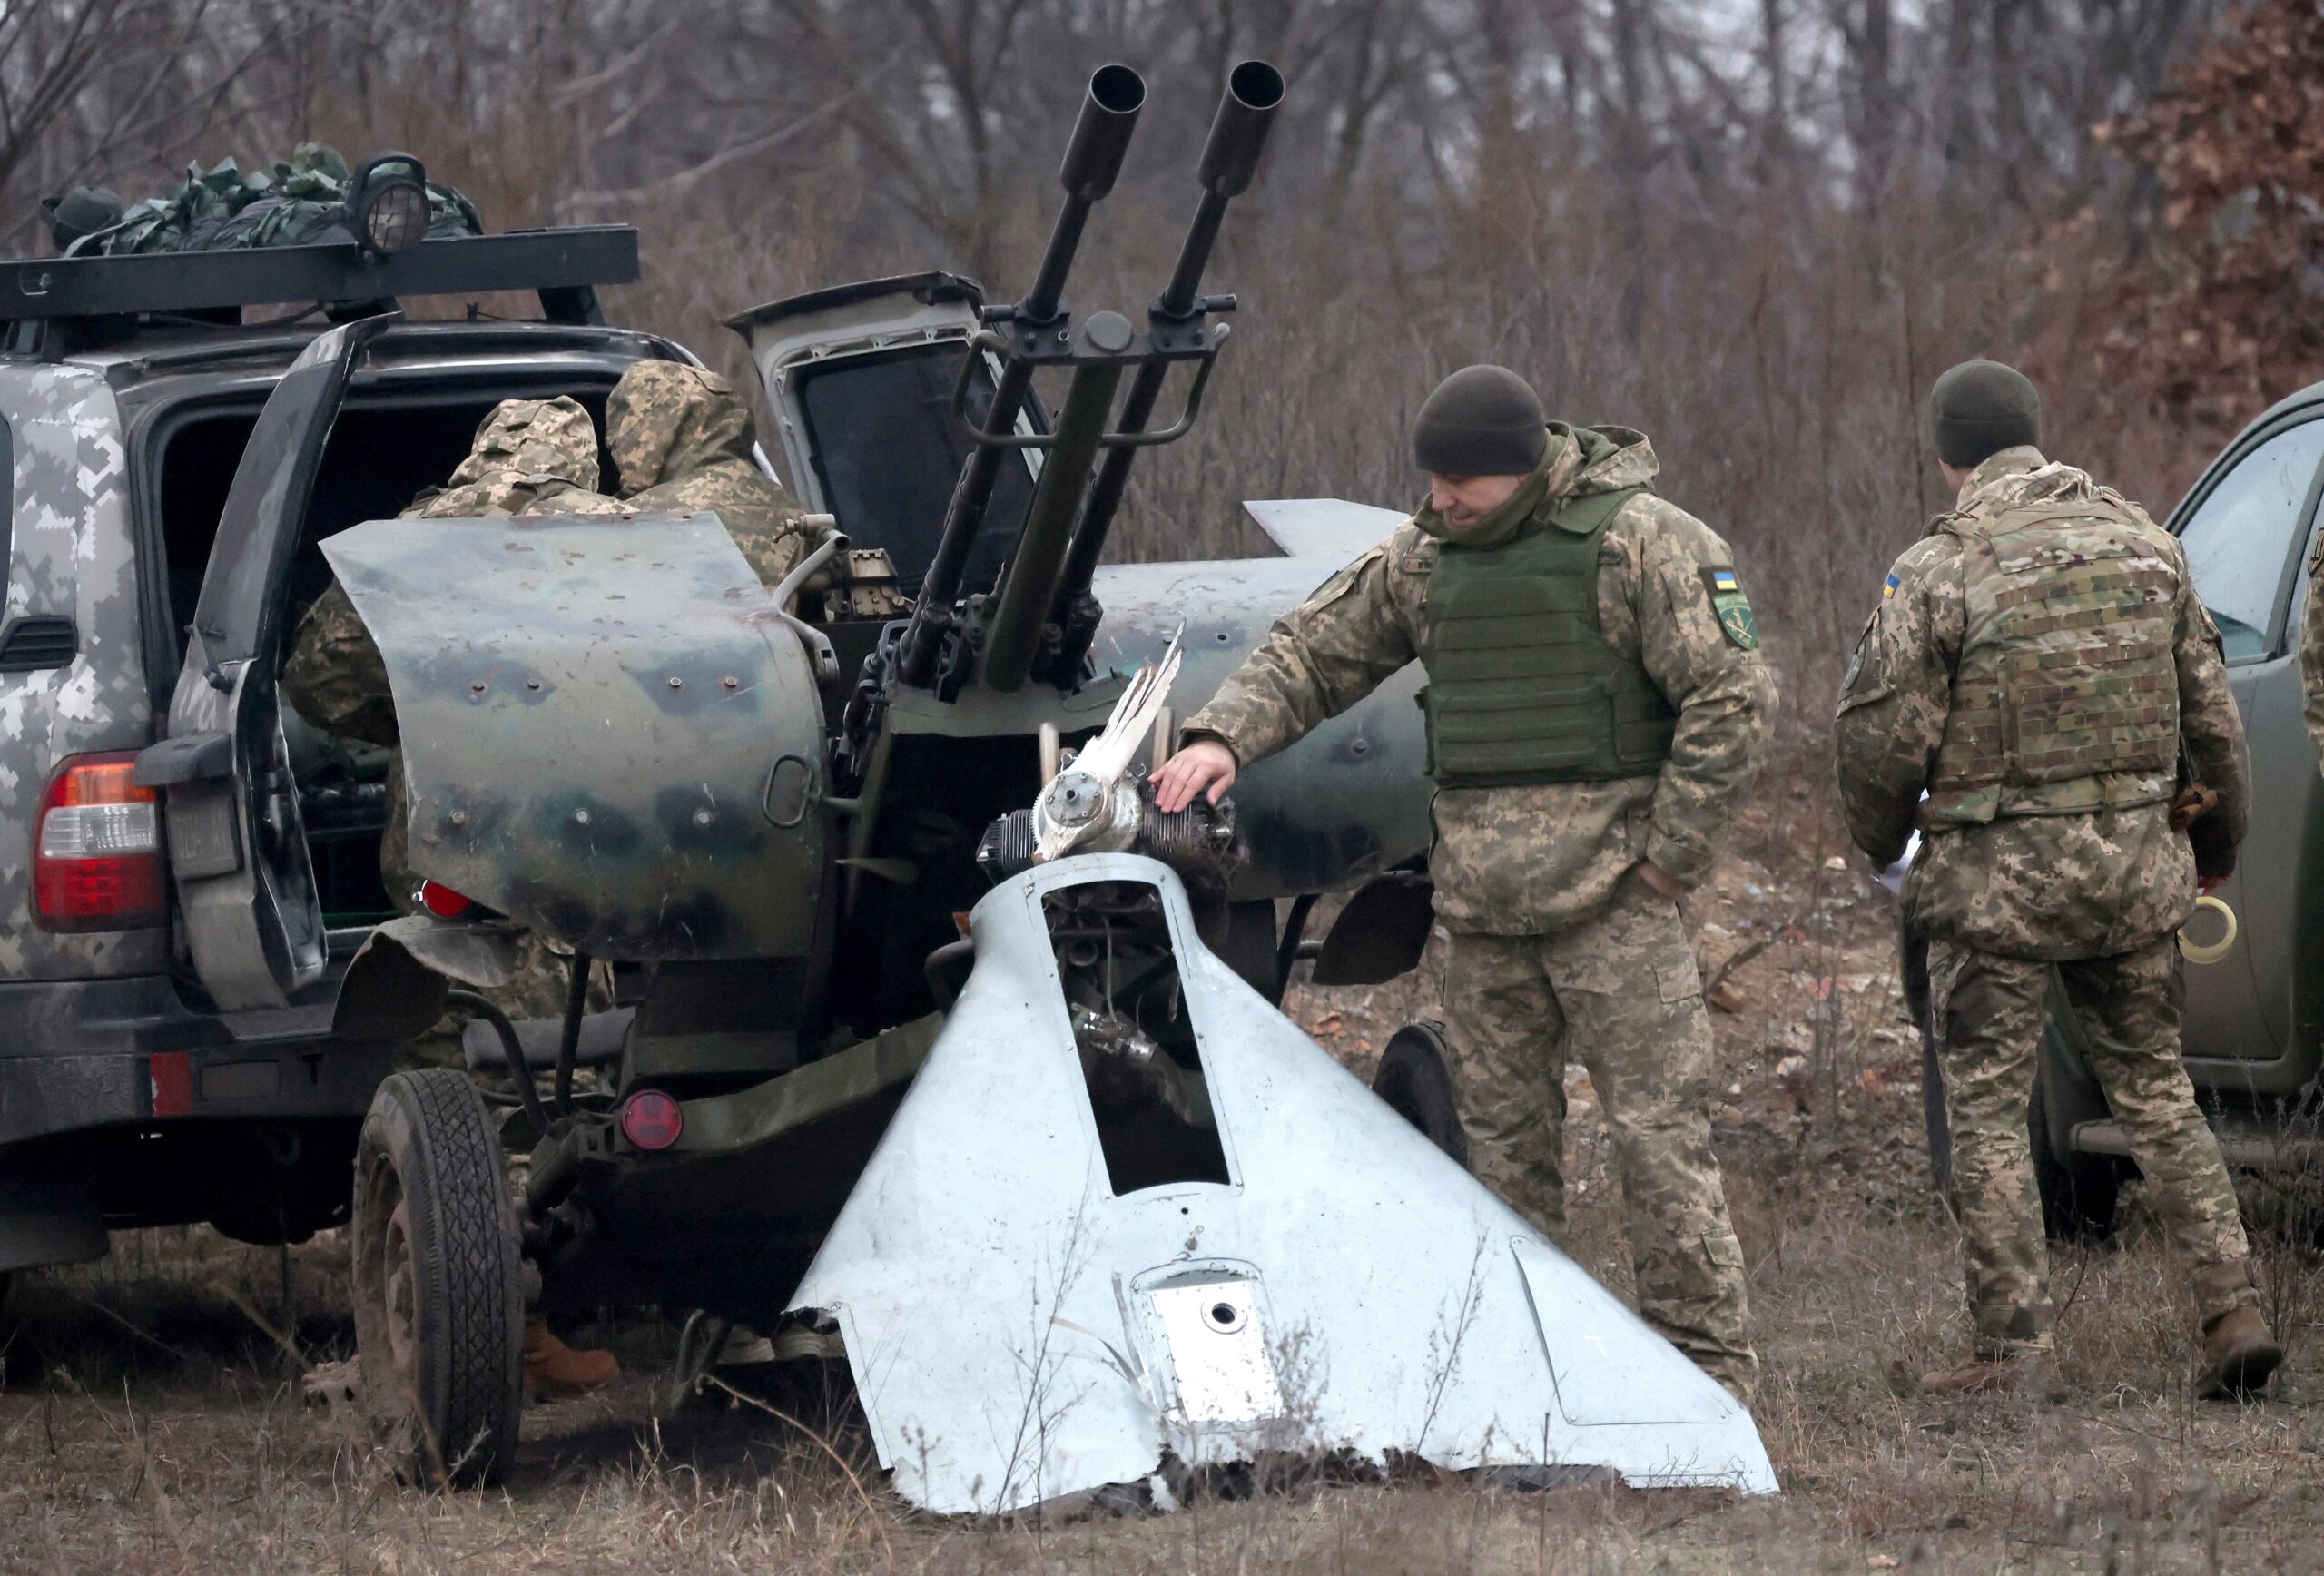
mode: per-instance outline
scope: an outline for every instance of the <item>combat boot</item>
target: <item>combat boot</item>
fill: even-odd
[[[2067,1393],[2047,1353],[2035,1351],[1996,1356],[1977,1356],[1953,1366],[1923,1374],[1918,1384],[1922,1393],[1937,1396],[2015,1394],[2038,1397],[2053,1403],[2065,1400]]]
[[[619,1375],[618,1363],[612,1353],[601,1350],[583,1351],[568,1346],[550,1332],[545,1321],[535,1320],[526,1325],[523,1345],[523,1367],[527,1391],[542,1394],[575,1394],[601,1387]]]
[[[2274,1339],[2265,1319],[2257,1307],[2244,1304],[2212,1321],[2205,1331],[2202,1364],[2195,1380],[2195,1395],[2202,1400],[2239,1400],[2259,1396],[2283,1359],[2283,1350]]]
[[[786,1324],[773,1338],[773,1360],[781,1362],[821,1361],[824,1362],[845,1361],[847,1352],[838,1329],[820,1330],[805,1320],[795,1320]]]

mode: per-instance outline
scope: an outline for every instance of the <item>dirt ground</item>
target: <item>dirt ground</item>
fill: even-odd
[[[0,1406],[0,1569],[34,1571],[2324,1571],[2324,1267],[2290,1230],[2260,1233],[2269,1308],[2292,1354],[2269,1404],[2241,1408],[2192,1404],[2184,1374],[2191,1315],[2155,1229],[2132,1197],[2116,1243],[2055,1256],[2066,1402],[1927,1400],[1901,1380],[1961,1349],[1953,1235],[1925,1181],[1917,1046],[1902,1017],[1889,949],[1890,901],[1860,874],[1793,850],[1787,878],[1738,856],[1690,903],[1727,1071],[1717,1133],[1748,1260],[1766,1375],[1756,1413],[1786,1491],[1775,1499],[1598,1487],[1526,1495],[1421,1471],[1374,1482],[1324,1474],[1213,1493],[1176,1516],[970,1522],[919,1516],[886,1490],[839,1369],[791,1368],[678,1412],[656,1404],[674,1332],[645,1316],[598,1333],[624,1355],[625,1378],[606,1393],[534,1408],[515,1475],[492,1492],[430,1495],[397,1483],[352,1416],[300,1400],[301,1366],[350,1350],[341,1246],[327,1238],[286,1253],[233,1246],[203,1230],[132,1234],[96,1266],[25,1278],[15,1288]],[[1293,1006],[1326,1045],[1360,1070],[1396,1026],[1433,1000],[1433,959],[1412,981],[1368,991],[1295,991]],[[1619,1198],[1585,1084],[1575,1079],[1573,1251],[1621,1290]],[[2250,1181],[2246,1200],[2257,1219],[2285,1215],[2280,1188]]]

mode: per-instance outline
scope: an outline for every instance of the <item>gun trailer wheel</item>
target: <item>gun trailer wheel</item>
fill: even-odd
[[[407,1476],[432,1486],[487,1484],[500,1481],[514,1455],[521,1411],[523,1295],[518,1241],[506,1187],[501,1148],[480,1098],[466,1075],[457,1069],[434,1069],[392,1075],[378,1089],[367,1116],[358,1147],[352,1226],[352,1292],[366,1409]]]
[[[1373,1091],[1465,1170],[1470,1160],[1468,1138],[1460,1117],[1457,1095],[1450,1071],[1450,1054],[1439,1025],[1418,1021],[1398,1031],[1386,1046],[1374,1079]]]

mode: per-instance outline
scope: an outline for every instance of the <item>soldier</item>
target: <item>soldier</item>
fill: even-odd
[[[749,404],[720,375],[686,364],[662,360],[636,362],[623,375],[607,401],[607,444],[619,470],[624,507],[642,511],[714,510],[763,585],[771,590],[803,559],[810,546],[801,507],[783,487],[761,470],[753,458],[754,426]]]
[[[487,416],[447,488],[421,494],[399,517],[426,518],[498,517],[523,514],[606,512],[625,507],[596,492],[599,470],[596,430],[586,410],[569,397],[547,400],[504,400]],[[323,731],[392,748],[399,738],[385,662],[344,591],[334,582],[310,606],[294,635],[281,679],[281,693],[308,722]],[[407,909],[414,882],[409,865],[402,771],[399,755],[389,764],[389,813],[381,848],[382,874],[391,901]]]
[[[2181,548],[2135,505],[2039,452],[2039,397],[2029,379],[2004,365],[1974,360],[1945,372],[1931,397],[1935,448],[1958,503],[1896,563],[1847,671],[1837,716],[1837,774],[1851,835],[1877,865],[1898,860],[1916,822],[1925,840],[1904,891],[1909,921],[1930,937],[1929,982],[1954,1152],[1952,1180],[1974,1335],[1972,1360],[1924,1379],[1938,1394],[2046,1386],[2053,1314],[2026,1119],[2053,967],[2088,1039],[2095,1073],[2172,1241],[2194,1263],[2204,1345],[2197,1394],[2216,1398],[2258,1392],[2282,1357],[2260,1312],[2237,1197],[2181,1061],[2178,930],[2191,915],[2198,891],[2230,875],[2248,811],[2249,771],[2241,724],[2226,680],[2218,632],[2193,590]]]
[[[1650,489],[1659,464],[1641,433],[1548,423],[1535,392],[1512,371],[1477,365],[1446,379],[1420,409],[1413,456],[1431,481],[1427,506],[1289,613],[1184,731],[1184,747],[1157,773],[1157,804],[1168,812],[1206,792],[1215,803],[1242,768],[1288,745],[1416,658],[1427,668],[1436,913],[1452,936],[1444,996],[1462,1113],[1476,1173],[1551,1237],[1562,1230],[1563,1071],[1569,1052],[1581,1056],[1614,1138],[1642,1315],[1716,1379],[1746,1402],[1756,1380],[1742,1256],[1729,1221],[1707,1117],[1713,1040],[1678,901],[1706,874],[1763,760],[1777,698],[1726,542]]]
[[[504,400],[487,415],[447,488],[419,498],[402,513],[404,517],[456,518],[625,510],[625,506],[597,493],[598,446],[596,427],[585,408],[570,399]],[[281,681],[281,693],[311,724],[330,732],[393,748],[399,741],[385,662],[346,595],[334,581],[310,606],[298,628]],[[536,1389],[569,1392],[602,1386],[619,1374],[612,1353],[572,1349],[536,1319],[527,1325],[523,1347],[526,1377]],[[513,1018],[544,1018],[563,1013],[570,964],[528,934],[520,941],[511,980],[490,993],[496,1004]],[[405,786],[399,754],[389,758],[388,822],[381,843],[382,873],[391,901],[408,911],[415,880],[409,869]],[[425,1037],[410,1050],[410,1060],[451,1062],[458,1059],[457,1029],[446,1029]],[[610,1003],[601,981],[592,990],[597,1010]]]

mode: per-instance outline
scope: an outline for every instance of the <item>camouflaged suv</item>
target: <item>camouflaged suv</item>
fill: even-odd
[[[0,263],[0,453],[14,478],[14,507],[0,527],[9,574],[0,635],[0,1272],[95,1257],[113,1227],[206,1220],[245,1241],[294,1240],[345,1217],[357,1131],[394,1042],[355,1035],[339,989],[349,958],[394,907],[379,874],[385,762],[348,754],[281,713],[273,691],[285,633],[328,579],[320,538],[397,509],[452,470],[482,415],[503,398],[575,395],[596,414],[624,368],[641,357],[685,357],[670,342],[604,326],[593,288],[636,277],[635,232],[612,227],[428,243],[381,258],[342,245],[233,253]],[[399,298],[517,291],[537,293],[542,320],[402,322],[386,314]],[[286,301],[294,310],[245,322],[245,309]]]

